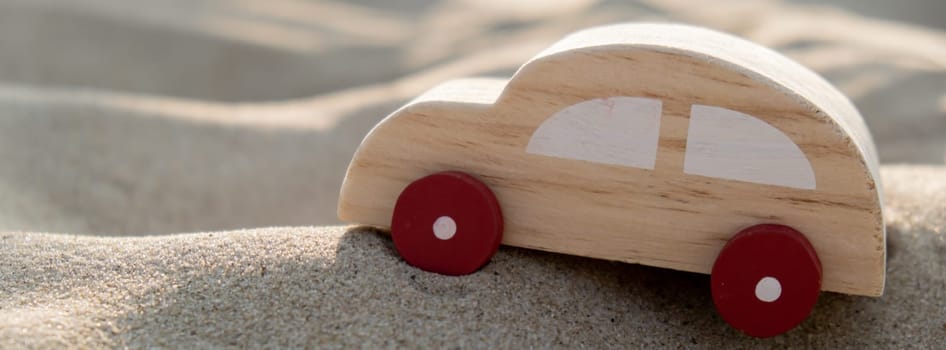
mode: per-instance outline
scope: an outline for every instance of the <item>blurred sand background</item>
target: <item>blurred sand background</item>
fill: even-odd
[[[136,0],[0,0],[0,233],[0,302],[0,348],[39,345],[192,347],[197,346],[366,344],[370,345],[563,346],[657,345],[691,347],[743,345],[946,347],[946,21],[946,1],[713,1],[478,1]],[[425,89],[450,78],[478,75],[508,76],[523,62],[570,31],[619,21],[671,21],[701,25],[732,33],[774,48],[826,76],[853,100],[867,121],[879,149],[887,192],[891,261],[887,296],[875,300],[829,294],[802,328],[764,344],[740,337],[715,316],[703,276],[504,248],[484,272],[468,278],[444,279],[414,270],[398,261],[388,239],[369,230],[306,226],[339,225],[334,213],[338,189],[350,157],[366,132],[385,115]],[[551,283],[572,299],[559,299],[535,287],[536,283]],[[390,333],[407,323],[417,333]],[[494,311],[489,299],[515,315]],[[179,235],[178,233],[241,230],[249,231]],[[494,290],[521,290],[515,297]]]

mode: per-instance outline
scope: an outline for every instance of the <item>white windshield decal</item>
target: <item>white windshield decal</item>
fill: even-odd
[[[565,108],[554,114],[541,124],[533,134],[527,147],[527,153],[648,169],[653,169],[655,165],[659,133],[659,125],[661,110],[661,101],[656,99],[633,97],[612,97],[584,101]]]

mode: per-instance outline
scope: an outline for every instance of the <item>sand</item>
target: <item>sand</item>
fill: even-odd
[[[274,0],[265,2],[200,0],[181,2],[98,0],[2,0],[0,10],[0,348],[127,347],[137,348],[278,347],[653,347],[719,348],[730,347],[946,348],[946,33],[926,15],[938,9],[902,11],[887,16],[779,1],[724,1],[701,7],[684,0],[511,2],[507,1],[316,1]],[[390,111],[429,87],[450,78],[483,74],[507,76],[521,63],[568,32],[591,25],[631,20],[683,22],[717,28],[767,45],[820,72],[852,98],[864,116],[878,145],[886,194],[889,256],[887,293],[879,299],[825,293],[810,319],[790,333],[767,340],[748,339],[729,328],[713,311],[706,276],[504,247],[480,273],[456,279],[413,270],[398,259],[387,236],[367,228],[339,226],[335,213],[338,188],[351,155],[366,132]],[[890,21],[912,13],[924,14],[918,24]]]
[[[366,227],[296,227],[130,238],[14,233],[0,235],[3,252],[0,264],[3,297],[0,301],[0,348],[90,346],[182,348],[233,347],[377,347],[572,348],[637,347],[706,348],[768,346],[810,348],[942,348],[946,331],[946,167],[884,167],[883,174],[888,186],[888,277],[886,294],[878,299],[824,292],[811,317],[792,332],[761,341],[739,334],[718,318],[708,293],[709,276],[505,247],[479,272],[465,277],[450,277],[419,271],[400,260],[388,235]]]

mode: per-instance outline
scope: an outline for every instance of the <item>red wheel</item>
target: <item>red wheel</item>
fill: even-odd
[[[502,238],[503,220],[498,201],[486,185],[469,175],[459,172],[450,171],[433,174],[415,181],[405,188],[398,198],[393,215],[391,230],[393,241],[401,257],[410,264],[424,270],[449,275],[462,275],[474,272],[486,263],[497,250]]]
[[[711,286],[714,303],[722,318],[732,326],[748,335],[760,338],[774,336],[790,330],[807,318],[817,301],[821,289],[822,268],[814,249],[804,235],[788,226],[765,224],[747,228],[736,234],[725,246],[714,264],[711,275]]]

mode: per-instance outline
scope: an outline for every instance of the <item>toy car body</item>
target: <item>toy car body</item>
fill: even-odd
[[[522,66],[511,79],[477,79],[454,81],[436,87],[387,117],[367,135],[351,161],[339,198],[339,217],[346,221],[390,228],[399,196],[414,180],[443,171],[459,171],[480,180],[493,192],[502,212],[502,244],[708,274],[725,247],[739,230],[762,224],[786,225],[803,234],[815,251],[822,272],[820,290],[878,297],[883,292],[885,272],[885,235],[876,153],[865,124],[849,100],[820,77],[779,54],[737,38],[703,29],[674,25],[632,24],[594,28],[566,37]],[[463,223],[455,222],[453,231],[462,229]]]

